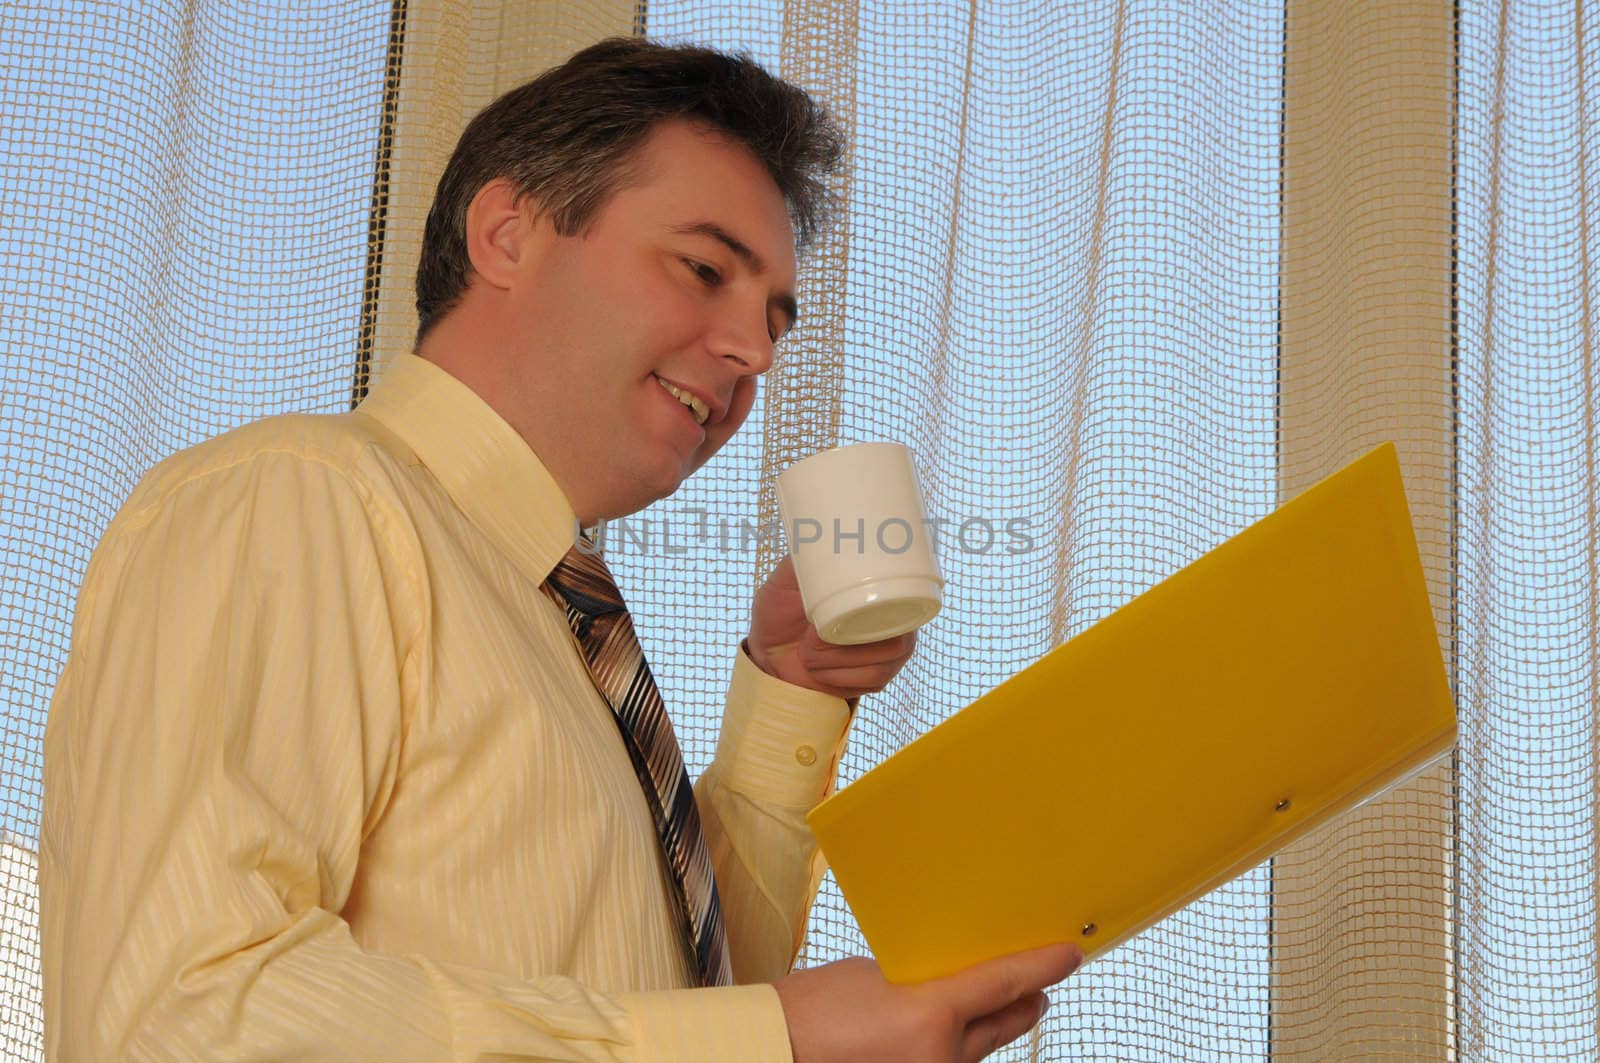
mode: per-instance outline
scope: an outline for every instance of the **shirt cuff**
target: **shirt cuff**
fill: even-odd
[[[676,990],[620,995],[619,1000],[632,1019],[636,1057],[639,1063],[793,1063],[785,1016],[775,988],[767,984],[745,986]]]
[[[841,698],[791,684],[762,672],[742,649],[737,654],[715,758],[721,786],[761,801],[808,810],[830,793],[853,715],[852,706]]]

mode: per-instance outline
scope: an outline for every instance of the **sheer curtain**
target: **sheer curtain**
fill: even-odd
[[[1522,4],[1498,0],[1464,5],[1460,19],[1457,210],[1457,546],[1455,574],[1458,621],[1455,655],[1462,733],[1458,793],[1459,1051],[1467,1059],[1593,1059],[1600,1056],[1597,1038],[1597,759],[1600,717],[1600,365],[1596,359],[1597,175],[1600,159],[1596,56],[1600,54],[1600,7],[1592,4]]]
[[[0,243],[0,384],[4,442],[0,457],[0,722],[3,726],[0,889],[0,1040],[9,1059],[35,1059],[42,1054],[35,865],[41,786],[41,748],[48,702],[67,650],[74,599],[90,552],[119,505],[148,467],[174,451],[263,415],[292,410],[336,411],[348,405],[360,318],[390,10],[365,0],[328,0],[296,5],[171,2],[8,4],[0,15],[0,193],[6,205]]]
[[[650,5],[346,0],[268,6],[177,0],[126,9],[84,5],[9,9],[0,23],[0,180],[10,205],[0,268],[5,450],[0,455],[0,721],[4,721],[0,1036],[14,1059],[39,1056],[33,867],[44,712],[67,646],[73,597],[92,544],[139,475],[171,451],[273,411],[343,409],[411,338],[410,279],[431,187],[463,122],[489,98],[593,38],[631,31],[743,49],[825,98],[851,132],[851,172],[838,183],[842,221],[805,263],[803,318],[744,433],[676,498],[608,531],[608,546],[679,724],[691,773],[709,761],[725,675],[755,586],[782,548],[757,530],[774,515],[770,479],[791,460],[832,443],[896,438],[912,445],[942,533],[948,601],[901,680],[861,708],[844,781],[1371,444],[1398,440],[1463,727],[1457,763],[1366,808],[1119,949],[1057,991],[1051,1017],[1006,1059],[1593,1059],[1597,1054],[1595,713],[1600,710],[1597,434],[1590,183],[1593,8],[1539,3],[1117,2],[1082,4],[653,1]],[[819,963],[864,947],[841,897],[826,882],[803,963]]]
[[[919,655],[889,692],[864,702],[842,772],[845,783],[954,710],[1274,506],[1274,444],[1283,11],[1280,5],[1088,5],[794,4],[771,9],[657,1],[649,12],[650,33],[746,46],[821,93],[850,128],[854,150],[843,229],[804,274],[804,323],[767,384],[764,435],[745,442],[764,479],[809,450],[832,443],[895,438],[913,446],[933,516],[942,521],[946,609],[922,634]],[[1269,1031],[1269,875],[1263,868],[1106,958],[1060,993],[1049,1021],[1017,1058],[1188,1058],[1265,1055]],[[814,917],[806,962],[818,963],[865,947],[830,880]],[[738,569],[744,593],[772,559],[707,543],[693,564]],[[643,557],[633,578],[668,602],[675,588]],[[656,656],[680,656],[660,617],[643,626],[661,642]],[[764,495],[738,503],[764,518]],[[709,705],[714,684],[693,693]],[[812,306],[829,316],[814,330]]]

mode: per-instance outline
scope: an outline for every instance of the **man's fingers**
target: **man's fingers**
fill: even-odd
[[[1057,944],[1009,955],[975,966],[941,981],[952,991],[954,1001],[963,1020],[969,1023],[1007,1008],[1015,1002],[1063,980],[1077,968],[1082,959],[1082,951],[1075,944]]]
[[[823,642],[813,629],[799,647],[799,659],[812,674],[849,669],[876,669],[887,672],[890,677],[908,661],[914,649],[914,636],[909,635],[870,644],[838,646]]]
[[[969,1024],[964,1034],[959,1057],[962,1061],[974,1063],[1025,1034],[1042,1018],[1049,1006],[1048,997],[1042,991],[1029,994],[994,1013],[983,1017]]]
[[[854,697],[869,693],[876,693],[883,689],[893,677],[893,673],[881,666],[839,669],[828,668],[811,670],[810,674],[820,685],[827,688],[827,692],[842,697]]]
[[[910,657],[915,649],[916,633],[912,632],[876,642],[852,645],[843,645],[828,643],[812,629],[807,640],[805,648],[809,657],[822,666],[853,665],[902,661]]]

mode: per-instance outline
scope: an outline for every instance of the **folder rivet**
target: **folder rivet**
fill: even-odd
[[[1082,927],[1081,934],[1086,937],[1094,935],[1098,929],[1096,924],[1092,922],[1088,922]]]
[[[1286,798],[1279,801],[1275,806],[1275,811],[1279,813],[1287,811],[1291,806],[1291,800]]]

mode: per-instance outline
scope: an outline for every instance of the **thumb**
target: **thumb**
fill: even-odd
[[[1076,970],[1084,958],[1081,950],[1076,944],[1062,943],[1013,954],[980,964],[934,983],[951,994],[959,1015],[965,1023],[991,1014],[1063,980]]]

